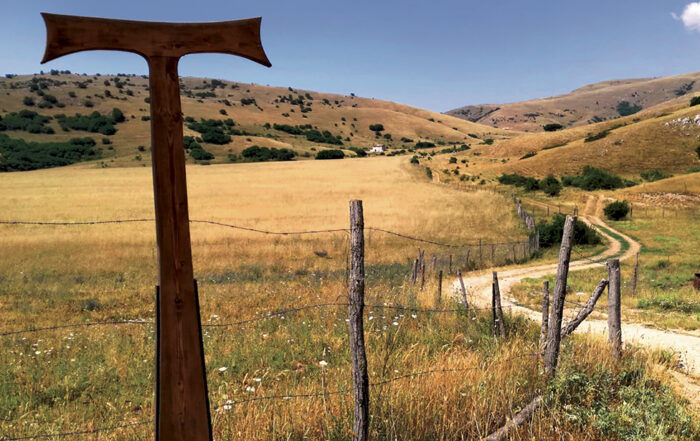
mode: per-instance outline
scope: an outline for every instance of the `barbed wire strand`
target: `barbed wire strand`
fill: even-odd
[[[153,423],[153,420],[139,422],[108,427],[77,431],[52,434],[44,434],[16,437],[4,437],[0,438],[0,441],[18,441],[35,439],[54,438],[59,437],[78,436],[87,435],[127,428],[141,426]]]

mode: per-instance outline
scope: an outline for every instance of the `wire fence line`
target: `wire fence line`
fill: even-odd
[[[350,233],[350,228],[338,228],[298,231],[273,231],[209,220],[199,220],[191,219],[189,223],[214,225],[232,229],[269,235],[279,235],[284,236],[305,235],[322,234],[343,232],[344,233]],[[78,226],[112,224],[155,222],[155,219],[149,218],[143,218],[139,219],[119,219],[95,221],[73,221],[69,222],[57,221],[29,221],[7,220],[0,220],[0,225],[54,226]],[[522,244],[524,241],[496,242],[481,242],[457,244],[447,243],[435,241],[377,227],[365,226],[365,230],[379,232],[416,242],[432,244],[438,246],[453,248],[465,248],[483,246],[481,247],[504,245],[513,245]]]
[[[484,361],[481,365],[463,368],[432,369],[404,374],[369,384],[370,388],[388,385],[403,380],[429,375],[444,373],[456,373],[480,370],[486,370],[487,368],[509,363],[515,360],[532,357],[538,357],[540,353],[528,353],[514,356],[492,363]],[[347,388],[331,391],[313,392],[301,394],[286,394],[270,395],[233,400],[229,400],[211,409],[214,413],[229,410],[234,406],[254,402],[264,401],[302,399],[319,398],[328,396],[349,394],[353,392],[353,388]],[[70,437],[90,435],[152,424],[155,420],[148,420],[138,422],[79,431],[62,432],[51,434],[39,434],[16,437],[1,437],[0,441],[20,441],[38,439]]]
[[[258,311],[256,315],[264,314],[262,316],[231,322],[202,324],[201,328],[221,328],[245,325],[251,323],[272,319],[276,317],[283,316],[307,310],[319,309],[328,307],[339,306],[349,307],[351,303],[343,302],[329,302],[272,311]],[[120,321],[110,321],[79,323],[33,328],[11,331],[0,333],[0,337],[2,337],[47,331],[86,327],[85,328],[100,326],[121,325],[151,325],[156,323],[154,321],[146,320],[122,320]],[[478,307],[443,309],[433,308],[420,308],[401,305],[379,304],[364,304],[364,308],[377,309],[387,309],[410,312],[421,313],[456,313],[472,311],[490,311],[492,307]],[[535,304],[518,304],[516,305],[504,305],[503,309],[533,306],[540,306]]]

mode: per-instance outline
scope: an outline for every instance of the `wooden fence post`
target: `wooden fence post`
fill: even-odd
[[[607,261],[608,279],[609,283],[608,288],[608,324],[609,342],[612,353],[617,361],[621,358],[622,343],[621,334],[621,316],[620,293],[620,272],[619,259],[611,259]]]
[[[633,295],[636,295],[637,279],[638,275],[639,255],[639,251],[636,255],[635,265],[634,267],[631,284],[632,290]]]
[[[575,221],[575,217],[567,216],[565,221],[562,240],[559,254],[558,265],[548,324],[549,325],[545,352],[545,372],[550,378],[554,375],[558,361],[561,337],[561,330],[562,320],[570,260]]]
[[[450,254],[449,257],[449,273],[447,274],[452,274],[452,267],[453,261],[452,254]]]
[[[433,255],[432,260],[432,271],[434,272],[436,269],[437,261],[437,257],[434,253]]]
[[[479,263],[481,266],[482,262],[482,239],[479,239]]]
[[[414,259],[413,267],[412,271],[412,275],[411,279],[414,286],[417,280],[418,272],[418,267],[419,263],[418,259]]]
[[[369,414],[369,382],[364,338],[363,319],[365,283],[364,252],[364,225],[362,201],[353,199],[350,203],[351,242],[351,274],[349,288],[349,311],[350,345],[352,357],[354,408],[353,441],[364,441],[368,440]]]
[[[465,268],[468,269],[469,267],[469,263],[470,251],[472,250],[468,249],[467,250],[466,255],[466,259]]]
[[[436,298],[436,303],[438,306],[441,302],[442,292],[442,286],[443,272],[444,271],[440,270],[438,276],[438,282]]]
[[[549,281],[543,281],[542,306],[542,311],[541,330],[540,334],[539,343],[540,351],[543,353],[545,349],[545,344],[548,331],[549,307]]]
[[[494,336],[498,337],[499,336],[503,338],[505,337],[505,330],[502,307],[501,301],[500,292],[498,281],[497,272],[493,271],[492,294],[492,306],[493,312],[492,314],[494,322]]]
[[[425,279],[425,264],[421,265],[421,274],[420,272],[421,277],[420,290],[422,291],[424,287]]]
[[[459,280],[461,288],[462,299],[463,301],[463,305],[467,310],[469,309],[466,290],[461,271],[458,270],[457,273]]]

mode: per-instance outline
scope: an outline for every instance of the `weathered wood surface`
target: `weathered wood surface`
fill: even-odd
[[[260,18],[216,23],[163,23],[130,21],[48,14],[42,14],[47,27],[47,43],[43,63],[65,55],[88,50],[115,50],[136,53],[146,58],[150,72],[152,161],[159,272],[157,365],[156,416],[156,440],[171,441],[206,441],[211,439],[207,386],[203,358],[198,300],[194,281],[190,237],[181,106],[177,66],[180,56],[192,53],[215,52],[238,55],[270,67],[260,40]]]
[[[550,311],[549,325],[545,353],[545,371],[548,376],[553,376],[556,370],[560,346],[561,336],[561,329],[568,276],[575,221],[575,217],[567,216],[565,221],[563,234],[558,261],[558,266]]]
[[[365,282],[364,253],[364,225],[362,201],[354,200],[350,202],[351,244],[351,259],[349,297],[349,311],[350,345],[352,360],[354,407],[353,441],[364,441],[368,439],[369,416],[369,381],[367,369],[367,362],[364,338],[363,316],[364,304]]]
[[[549,281],[543,281],[542,307],[542,311],[541,328],[539,340],[539,346],[541,351],[544,351],[548,330],[549,308],[550,299],[549,290]]]
[[[537,396],[534,400],[527,405],[519,412],[505,425],[495,432],[486,437],[484,441],[502,441],[507,439],[511,431],[521,426],[528,421],[531,420],[535,412],[543,403],[543,396]]]
[[[505,330],[500,291],[498,280],[497,272],[493,271],[492,294],[492,307],[493,311],[492,315],[494,328],[494,336],[504,338],[505,336]]]
[[[460,284],[463,305],[467,310],[469,307],[467,298],[467,294],[464,282],[461,271],[458,271],[457,273]]]
[[[568,323],[566,327],[562,332],[562,339],[574,332],[577,328],[593,311],[596,303],[603,292],[608,285],[608,281],[606,279],[602,279],[595,288],[591,296],[583,307],[579,311],[575,318]]]
[[[442,290],[443,272],[441,269],[438,274],[437,290],[436,295],[436,305],[440,305],[442,300]]]
[[[617,359],[621,358],[622,352],[621,325],[621,305],[620,292],[621,288],[620,283],[620,268],[619,259],[611,259],[607,261],[608,278],[609,282],[608,289],[608,337],[609,343],[613,356]]]

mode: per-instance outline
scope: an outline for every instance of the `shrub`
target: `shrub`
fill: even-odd
[[[125,121],[125,117],[123,113],[120,109],[116,108],[115,107],[112,111],[112,118],[115,124],[116,123],[121,123]]]
[[[609,219],[617,221],[626,217],[629,212],[629,204],[625,201],[615,201],[606,205],[604,209],[605,216]]]
[[[350,150],[354,152],[355,152],[357,157],[365,157],[368,155],[366,150],[362,149],[363,148],[351,147]]]
[[[620,116],[625,117],[623,116],[628,116],[636,113],[642,110],[643,107],[639,105],[633,105],[626,101],[620,101],[617,106],[617,110]]]
[[[522,156],[520,159],[521,160],[529,158],[536,156],[537,153],[535,152],[529,152]]]
[[[639,175],[645,180],[651,182],[672,177],[673,176],[657,169],[648,171],[643,172]]]
[[[211,153],[205,150],[198,143],[190,149],[189,154],[193,159],[198,160],[209,160],[214,159],[214,155]]]
[[[108,138],[104,137],[106,138],[102,138],[102,144],[104,145],[108,145],[112,144],[112,141]]]
[[[201,119],[200,122],[195,122],[187,124],[188,128],[200,133],[203,142],[220,145],[231,143],[231,137],[224,132],[224,122],[220,120],[208,119]]]
[[[549,175],[539,182],[539,186],[543,191],[546,194],[550,196],[558,196],[562,188],[561,184],[553,175]]]
[[[556,123],[551,123],[543,126],[544,131],[549,132],[553,132],[559,130],[560,130],[564,127],[562,124]]]
[[[537,224],[536,229],[539,234],[539,242],[541,247],[551,247],[561,242],[563,234],[563,230],[566,217],[565,214],[555,213],[550,223],[542,221]],[[597,233],[590,227],[583,222],[577,219],[574,226],[573,245],[592,245],[599,244],[601,240]]]
[[[691,97],[690,104],[691,107],[696,106],[700,104],[700,96],[697,96],[692,98]]]
[[[41,133],[46,134],[53,134],[54,130],[50,126],[46,125],[52,118],[48,116],[44,116],[32,111],[26,110],[21,110],[23,111],[10,113],[0,118],[0,131],[25,131],[31,133],[37,134]]]
[[[369,126],[369,128],[370,130],[376,132],[380,132],[384,130],[384,126],[381,124],[373,124]]]
[[[700,159],[700,145],[696,147],[695,151],[699,159]]]
[[[426,167],[426,174],[428,178],[428,179],[432,180],[433,178],[432,170],[428,167]]]
[[[47,143],[27,142],[23,140],[11,138],[4,134],[0,134],[0,171],[23,171],[54,167],[69,165],[74,163],[99,157],[99,152],[94,149],[95,141],[91,138],[74,138],[67,142],[57,142]]]
[[[274,161],[291,161],[296,156],[296,152],[292,150],[284,148],[280,149],[274,148],[260,147],[256,145],[244,149],[241,153],[241,156],[247,161],[253,162]]]
[[[435,147],[435,144],[431,142],[421,141],[415,144],[414,148],[418,149],[427,148],[431,148]]]
[[[115,122],[113,118],[105,116],[96,111],[88,115],[75,114],[75,116],[69,117],[62,115],[55,115],[61,127],[65,130],[71,130],[86,131],[92,133],[98,133],[109,136],[114,134],[118,131],[114,127]]]
[[[23,99],[23,101],[24,105],[29,106],[31,106],[30,107],[35,105],[35,102],[33,98],[29,96],[25,96]]]
[[[566,176],[562,177],[562,184],[565,186],[571,186],[580,188],[587,191],[590,191],[602,189],[614,189],[627,187],[635,184],[633,182],[624,180],[618,176],[590,166],[585,166],[580,176]]]
[[[335,149],[331,149],[329,150],[322,150],[317,153],[315,159],[319,160],[334,159],[343,159],[345,156],[343,152],[343,151]]]
[[[494,143],[494,139],[490,138],[486,138],[488,139],[484,139],[481,144],[490,145],[492,145]]]
[[[457,158],[455,157],[450,157],[449,162],[451,164],[456,164],[457,162]]]
[[[410,161],[411,164],[419,164],[420,162],[417,156],[413,155]]]
[[[588,134],[588,135],[584,140],[585,143],[592,142],[606,137],[610,134],[610,130],[604,130],[595,134]]]

